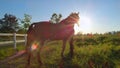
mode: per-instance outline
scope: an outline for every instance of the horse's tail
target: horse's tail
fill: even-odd
[[[34,26],[35,28],[35,23],[34,23],[30,25],[27,32],[27,41],[26,45],[26,50],[29,50],[27,48],[29,48],[30,44],[33,40],[34,38],[35,29]]]
[[[30,25],[28,30],[27,33],[28,34],[32,31],[34,31],[35,23],[34,23]]]

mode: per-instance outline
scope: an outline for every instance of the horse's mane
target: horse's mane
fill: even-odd
[[[75,21],[79,19],[77,19],[78,13],[72,13],[66,18],[64,19],[59,23],[63,24],[67,24],[73,22],[71,23],[77,22]]]
[[[76,20],[78,20],[77,16],[78,18],[78,13],[71,13],[69,16],[63,19],[58,23],[51,23],[50,19],[49,21],[45,21],[35,22],[32,24],[36,24],[41,23],[42,24],[43,23],[56,25],[63,24],[61,25],[72,24],[76,23]]]

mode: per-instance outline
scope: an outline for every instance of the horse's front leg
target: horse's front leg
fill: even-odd
[[[40,53],[42,50],[44,43],[44,41],[41,41],[39,48],[39,50],[37,52],[37,58],[40,65],[42,64],[41,57],[40,58]]]
[[[62,50],[61,55],[62,59],[64,56],[64,54],[63,56],[66,45],[66,40],[63,40]]]
[[[70,38],[69,42],[70,46],[70,54],[72,58],[73,56],[74,50],[73,52],[74,48],[73,42],[73,38],[74,37]]]

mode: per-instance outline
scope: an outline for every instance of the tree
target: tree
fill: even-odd
[[[24,14],[24,19],[21,20],[20,18],[20,20],[22,24],[21,31],[22,29],[25,34],[28,29],[31,23],[31,21],[32,17],[30,15],[26,14]]]
[[[6,33],[11,32],[9,33],[13,32],[11,33],[16,32],[19,30],[19,26],[18,21],[16,17],[16,16],[10,14],[6,14],[5,13],[4,18],[0,19],[0,32],[2,33]]]
[[[55,13],[53,13],[52,18],[51,16],[50,22],[55,24],[60,22],[62,17],[62,15],[60,13],[59,15]]]

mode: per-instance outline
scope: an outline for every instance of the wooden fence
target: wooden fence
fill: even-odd
[[[19,43],[25,43],[26,46],[27,36],[26,34],[22,34],[10,33],[0,33],[0,36],[9,36],[13,37],[13,40],[9,41],[0,42],[0,46],[6,45],[9,44],[14,44],[14,49],[16,49],[16,44]],[[24,37],[24,40],[16,40],[17,35],[18,36],[20,36]]]

